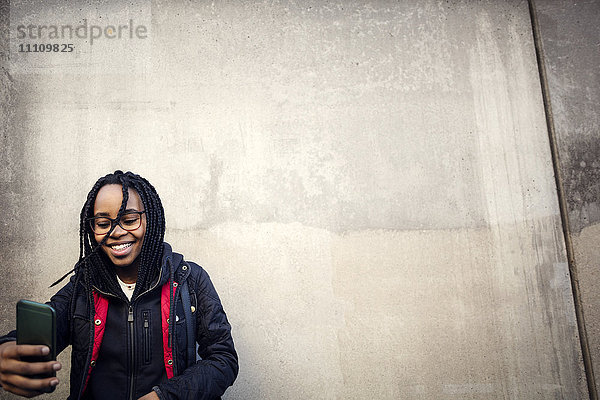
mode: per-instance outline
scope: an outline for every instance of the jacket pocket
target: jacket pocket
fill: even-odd
[[[151,363],[151,353],[152,355],[151,346],[151,315],[149,311],[143,311],[142,316],[143,314],[143,336],[142,340],[143,352],[143,364],[147,365]]]

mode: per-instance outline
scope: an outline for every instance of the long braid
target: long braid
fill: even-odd
[[[144,244],[147,244],[140,254],[140,268],[138,272],[138,279],[140,290],[146,290],[154,279],[158,269],[151,267],[161,262],[162,254],[165,222],[164,217],[164,211],[159,198],[154,188],[148,181],[143,178],[139,177],[141,182],[133,181],[133,187],[140,195],[145,206],[147,217],[146,235]]]
[[[80,228],[79,259],[73,270],[76,274],[73,286],[73,290],[71,298],[69,302],[70,315],[74,315],[75,305],[76,305],[74,299],[76,298],[83,272],[88,264],[86,254],[89,255],[93,253],[90,245],[86,240],[86,219],[91,207],[93,207],[93,200],[102,185],[101,180],[98,180],[94,186],[89,192],[85,203],[80,214]],[[54,286],[64,279],[69,274],[65,274],[59,281],[50,286]],[[70,318],[70,327],[69,331],[72,331],[72,321]],[[84,285],[87,289],[87,284]]]

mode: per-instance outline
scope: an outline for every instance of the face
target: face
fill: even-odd
[[[117,224],[102,247],[102,250],[116,267],[122,268],[132,266],[141,252],[146,228],[146,218],[143,213],[140,227],[132,231],[127,231]],[[102,187],[98,192],[94,205],[94,217],[108,217],[114,219],[117,217],[123,199],[122,190],[122,186],[118,184],[110,184]],[[142,202],[137,192],[129,187],[129,196],[126,208],[125,213],[132,211],[145,211]],[[98,244],[103,240],[105,234],[94,234],[95,239]]]

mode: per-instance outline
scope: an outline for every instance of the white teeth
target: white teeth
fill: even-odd
[[[125,243],[127,244],[121,244],[113,246],[110,247],[113,249],[119,251],[131,246],[133,244],[129,243]]]

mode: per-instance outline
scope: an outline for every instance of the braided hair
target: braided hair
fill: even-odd
[[[146,218],[146,230],[139,258],[139,267],[135,290],[132,298],[147,290],[157,277],[159,271],[163,253],[163,244],[165,229],[164,209],[155,188],[144,178],[131,172],[124,172],[118,170],[99,179],[90,191],[80,213],[80,244],[79,259],[73,270],[52,285],[56,285],[72,272],[75,271],[74,283],[70,307],[72,316],[75,308],[75,299],[82,285],[88,300],[93,307],[93,294],[92,285],[126,299],[116,279],[116,275],[112,264],[100,248],[105,243],[116,224],[112,228],[104,237],[101,242],[97,243],[87,220],[93,216],[95,200],[99,191],[104,185],[117,184],[122,186],[123,199],[117,217],[118,221],[125,211],[129,196],[129,188],[135,190],[139,196],[144,207]]]

